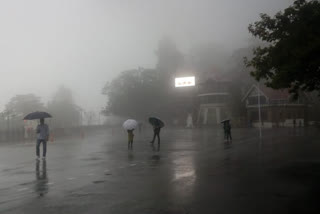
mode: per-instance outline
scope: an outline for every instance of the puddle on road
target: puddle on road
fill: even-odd
[[[25,191],[29,189],[30,188],[21,188],[17,190],[18,192],[23,191]]]
[[[93,181],[94,184],[97,184],[106,182],[106,180],[96,180],[98,181]]]
[[[24,167],[20,166],[19,167],[11,168],[7,168],[0,170],[3,172],[10,172],[16,170],[22,169]]]
[[[32,182],[27,182],[19,184],[21,186],[25,186],[30,185],[35,183],[35,181],[30,181]]]
[[[91,195],[95,195],[92,193],[74,193],[70,196],[75,197],[86,197]]]
[[[186,209],[182,208],[169,208],[165,210],[160,210],[159,214],[189,214],[189,213]]]
[[[102,160],[102,158],[96,157],[92,157],[88,158],[82,158],[81,160],[89,161],[93,161]]]
[[[195,175],[195,171],[193,170],[189,170],[191,171],[181,172],[176,172],[175,176],[174,174],[174,179],[172,180],[178,180],[184,178],[190,177],[194,177]]]
[[[96,195],[102,195],[99,193],[94,193],[90,192],[92,193],[73,193],[69,196],[73,197],[77,197],[75,198],[80,197],[88,197]]]
[[[66,179],[68,180],[72,181],[70,180],[75,180],[77,178],[71,177]]]

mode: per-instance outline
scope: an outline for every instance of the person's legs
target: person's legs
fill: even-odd
[[[231,131],[230,129],[229,134],[230,140],[232,140]]]
[[[130,140],[130,135],[128,133],[128,149],[130,148],[130,144],[131,138]]]
[[[149,143],[154,143],[156,137],[156,133],[154,132],[153,140]]]
[[[40,155],[40,145],[41,141],[38,139],[37,138],[36,149],[36,156],[39,157]]]
[[[160,143],[160,133],[157,133],[158,143],[159,145]]]
[[[43,157],[46,157],[47,147],[47,141],[45,140],[41,141],[43,142]]]

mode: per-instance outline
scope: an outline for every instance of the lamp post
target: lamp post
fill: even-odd
[[[258,81],[258,107],[259,121],[259,135],[261,139],[262,136],[262,130],[261,115],[261,111],[260,96],[260,84]]]

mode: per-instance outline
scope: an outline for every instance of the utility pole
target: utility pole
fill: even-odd
[[[258,81],[258,107],[259,121],[259,135],[261,139],[262,136],[262,130],[261,115],[261,111],[260,96],[260,84]]]

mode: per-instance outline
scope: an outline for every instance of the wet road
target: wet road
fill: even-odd
[[[319,213],[320,208],[318,201],[320,170],[320,136],[316,130],[296,130],[280,129],[263,131],[263,140],[259,140],[257,131],[253,129],[233,129],[233,143],[223,142],[222,130],[208,129],[203,130],[165,129],[161,132],[162,138],[161,148],[150,146],[151,134],[136,134],[132,152],[127,149],[126,133],[101,132],[83,139],[73,139],[56,141],[48,144],[48,156],[46,161],[35,161],[35,144],[29,143],[10,145],[0,145],[0,213],[59,213],[78,214],[87,213],[144,214],[228,213]]]

